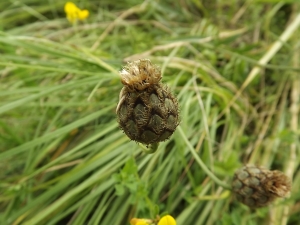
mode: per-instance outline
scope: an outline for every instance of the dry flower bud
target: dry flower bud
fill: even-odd
[[[120,73],[121,79],[124,86],[120,93],[119,99],[120,98],[116,111],[118,120],[120,127],[130,139],[139,142],[146,144],[154,144],[166,140],[172,135],[179,123],[179,115],[177,99],[172,95],[169,89],[160,82],[161,78],[161,73],[158,67],[153,65],[147,58],[133,62],[129,62]]]
[[[264,168],[253,166],[245,166],[237,171],[236,172],[232,184],[232,188],[237,200],[252,208],[263,207],[268,205],[278,197],[285,197],[289,194],[291,187],[291,181],[286,175],[279,171],[271,171]]]

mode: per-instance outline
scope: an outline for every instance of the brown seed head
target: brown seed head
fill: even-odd
[[[143,90],[153,84],[158,84],[161,79],[161,73],[158,67],[152,64],[150,60],[146,59],[142,59],[136,61],[130,62],[120,71],[121,81],[123,84],[128,86],[129,88],[139,90]]]
[[[279,171],[271,171],[261,167],[251,166],[247,165],[237,171],[236,170],[232,184],[233,193],[237,196],[237,200],[253,208],[262,207],[266,206],[276,199],[278,197],[285,197],[289,194],[291,187],[291,181],[286,175]]]
[[[154,144],[167,140],[174,132],[179,123],[179,112],[177,99],[176,99],[168,88],[160,82],[161,78],[161,71],[147,59],[143,59],[128,63],[120,73],[122,82],[124,86],[121,91],[119,97],[119,102],[116,109],[117,119],[120,127],[130,139],[147,145]]]

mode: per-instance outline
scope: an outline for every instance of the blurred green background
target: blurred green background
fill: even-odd
[[[65,2],[56,0],[0,0],[0,218],[0,225],[75,224],[128,225],[132,217],[155,219],[157,215],[171,214],[176,220],[178,225],[223,225],[300,224],[299,119],[300,77],[300,9],[298,0],[279,1],[275,0],[150,0],[146,1],[130,0],[119,1],[103,0],[99,1],[91,0],[73,1],[78,7],[89,11],[89,16],[84,20],[69,22],[64,11]],[[168,141],[161,143],[155,154],[145,154],[140,146],[126,137],[118,127],[115,111],[122,86],[118,73],[126,61],[148,58],[162,69],[163,83],[167,84],[179,100],[181,122],[179,127]],[[253,164],[283,171],[294,180],[290,198],[278,200],[269,207],[253,210],[237,202],[229,191],[220,186],[205,173],[195,157],[195,153],[200,157],[210,171],[223,182],[229,184],[236,169],[245,164]]]

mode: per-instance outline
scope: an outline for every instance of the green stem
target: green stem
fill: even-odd
[[[139,143],[139,145],[146,154],[152,154],[156,152],[158,148],[159,144],[160,143],[154,143],[147,146],[143,145],[145,144]]]
[[[220,186],[226,189],[232,190],[231,189],[231,187],[223,182],[212,173],[207,167],[198,155],[197,153],[187,138],[182,129],[181,126],[177,126],[179,127],[177,128],[182,136],[187,145],[195,159],[199,165],[210,178],[216,183]]]

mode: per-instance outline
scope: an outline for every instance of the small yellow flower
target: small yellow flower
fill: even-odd
[[[168,215],[167,215],[163,217],[159,220],[158,225],[176,225],[176,221],[175,220],[172,216]]]
[[[64,7],[64,10],[66,14],[68,20],[72,23],[76,22],[79,18],[79,20],[83,20],[87,18],[89,15],[89,11],[87,10],[82,10],[75,5],[75,4],[71,2],[67,2]]]
[[[138,225],[149,225],[149,223],[147,223],[147,222],[143,220],[144,221],[139,221],[135,224]]]
[[[89,15],[89,11],[87,10],[80,10],[78,14],[78,18],[81,20],[82,20],[86,19]]]
[[[148,225],[152,222],[146,219],[143,219],[133,218],[130,220],[130,224],[133,225]]]

